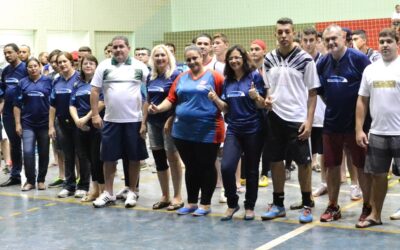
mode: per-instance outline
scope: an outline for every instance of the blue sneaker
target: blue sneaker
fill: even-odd
[[[304,207],[299,217],[299,222],[304,224],[307,223],[311,223],[313,220],[312,212],[311,207],[305,206]]]
[[[195,216],[204,216],[211,212],[211,209],[207,209],[199,208],[195,210],[192,215]]]
[[[192,213],[196,211],[198,207],[196,206],[192,207],[183,207],[179,209],[178,209],[176,213],[179,215],[186,215]]]
[[[280,217],[285,217],[286,215],[285,209],[284,207],[280,207],[273,204],[269,204],[269,205],[266,212],[265,213],[261,215],[261,219],[264,220],[271,220]]]

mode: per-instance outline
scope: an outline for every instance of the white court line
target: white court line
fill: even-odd
[[[307,224],[305,225],[300,227],[281,236],[257,248],[256,250],[266,250],[271,249],[278,245],[279,245],[288,240],[298,235],[303,233],[316,226],[315,224]]]

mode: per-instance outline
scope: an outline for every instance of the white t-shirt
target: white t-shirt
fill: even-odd
[[[400,13],[398,13],[395,11],[392,15],[392,19],[391,17],[392,20],[396,19],[400,19]]]
[[[209,63],[203,66],[207,69],[215,70],[214,68],[215,64],[217,61],[216,56],[213,56]]]
[[[326,107],[325,103],[324,103],[319,95],[317,97],[317,102],[315,111],[314,116],[313,125],[311,126],[316,127],[323,127],[325,112]]]
[[[306,52],[296,47],[291,53],[284,58],[281,56],[277,49],[270,52],[266,55],[264,62],[264,67],[265,73],[263,76],[266,88],[269,88],[268,92],[272,99],[272,109],[281,119],[292,122],[304,122],[307,118],[307,113],[308,91],[320,86],[320,82],[317,73],[316,65],[312,57]]]
[[[386,63],[381,59],[370,65],[365,68],[363,75],[359,92],[360,96],[370,97],[370,102],[369,106],[372,119],[370,133],[380,135],[393,135],[395,136],[400,135],[400,63],[400,57],[399,57],[390,63]]]
[[[118,64],[113,58],[107,59],[101,62],[97,68],[91,83],[92,86],[102,88],[104,99],[106,109],[104,119],[106,121],[119,123],[136,122],[142,121],[142,105],[144,98],[142,91],[142,84],[146,81],[149,71],[145,64],[129,56],[125,63]]]

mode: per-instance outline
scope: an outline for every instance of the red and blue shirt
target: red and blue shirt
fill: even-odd
[[[212,88],[219,97],[222,94],[223,76],[216,72],[211,70],[207,70],[197,77],[194,77],[190,71],[180,74],[173,84],[169,92],[168,99],[173,105],[176,105],[175,114],[175,118],[172,131],[172,136],[179,139],[204,143],[222,143],[224,139],[224,122],[220,111],[214,103],[214,102],[208,99],[208,93]]]

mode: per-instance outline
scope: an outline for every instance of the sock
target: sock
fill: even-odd
[[[273,204],[280,207],[284,207],[284,192],[280,193],[273,192]]]
[[[306,206],[311,207],[312,201],[311,196],[311,192],[300,192],[302,193],[302,197],[303,205]]]

